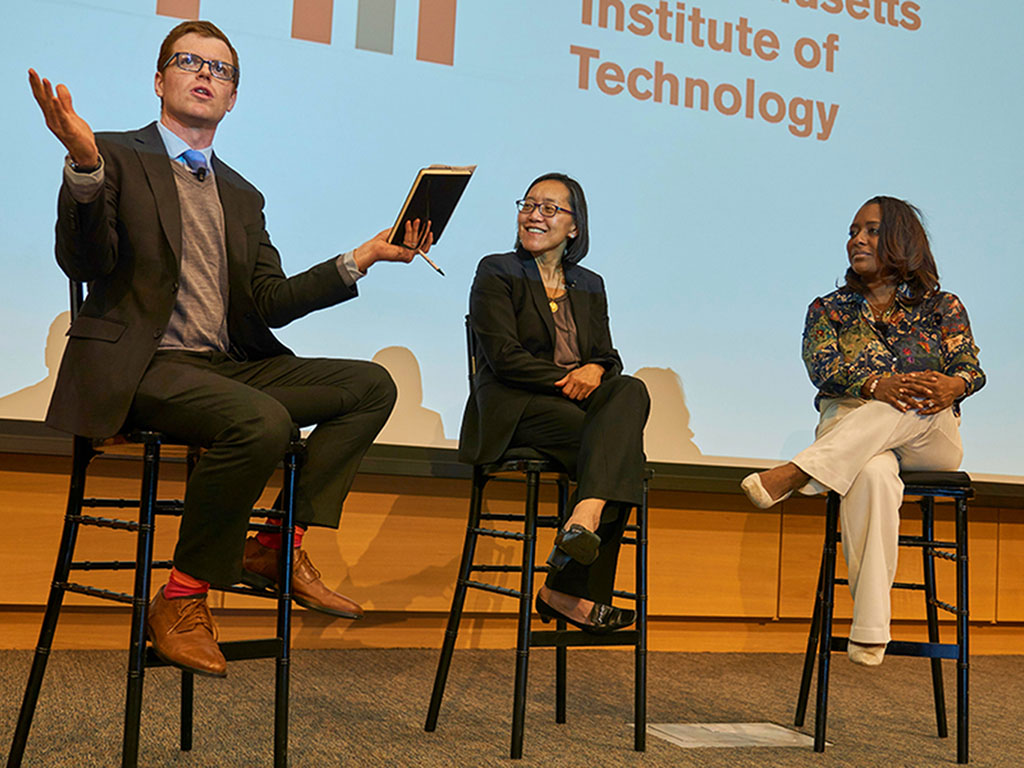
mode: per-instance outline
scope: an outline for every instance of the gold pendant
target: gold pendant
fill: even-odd
[[[552,300],[549,301],[549,306],[550,308],[552,313],[556,313],[558,309],[558,305],[556,301]]]

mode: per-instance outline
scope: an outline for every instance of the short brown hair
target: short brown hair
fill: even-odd
[[[870,204],[878,204],[881,212],[877,258],[882,268],[883,275],[896,277],[899,281],[907,284],[910,294],[906,301],[915,305],[940,288],[936,264],[930,248],[929,239],[923,224],[921,211],[915,206],[904,200],[887,196],[875,196],[865,202],[863,207]],[[861,277],[851,267],[846,271],[846,288],[861,294],[866,294],[866,288]]]
[[[169,32],[162,42],[158,56],[156,69],[160,73],[167,65],[169,60],[175,52],[172,47],[181,37],[194,32],[200,36],[216,38],[224,42],[230,50],[235,71],[234,85],[237,89],[240,72],[237,52],[224,32],[211,22],[202,20],[188,20],[177,25]]]

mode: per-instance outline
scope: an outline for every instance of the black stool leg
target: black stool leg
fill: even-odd
[[[140,495],[140,506],[132,616],[122,757],[122,768],[133,768],[137,766],[146,645],[146,620],[149,602],[152,559],[154,516],[158,476],[160,446],[159,437],[147,436],[144,445],[142,487]]]
[[[926,612],[929,643],[940,643],[935,575],[934,550],[927,546],[922,548]],[[938,658],[930,658],[936,717],[937,733],[940,738],[946,738],[948,734],[942,667],[942,661]],[[921,497],[920,505],[922,513],[922,538],[926,541],[934,541],[934,496]]]
[[[637,529],[636,534],[636,569],[635,576],[636,616],[638,633],[635,654],[634,751],[645,751],[646,746],[647,640],[647,551],[648,525],[648,482],[646,477],[643,482],[641,505],[636,508]]]
[[[832,623],[833,617],[837,534],[840,498],[835,492],[829,492],[826,507],[826,531],[823,562],[824,579],[821,600],[819,663],[815,720],[814,752],[821,752],[825,751],[825,742],[829,677],[829,667],[832,643]]]
[[[956,500],[956,534],[957,622],[957,641],[958,649],[957,672],[957,763],[967,763],[969,759],[969,651],[968,622],[969,616],[967,526],[967,503],[965,498],[959,496]]]
[[[471,572],[477,539],[476,531],[480,523],[483,489],[488,479],[478,468],[474,467],[471,494],[469,516],[460,567],[434,683],[425,726],[426,731],[433,732],[436,728],[453,652],[455,645]]]
[[[191,751],[193,744],[194,707],[194,674],[182,669],[181,674],[181,686],[179,732],[180,750],[185,751]],[[187,449],[186,458],[186,484],[199,460],[201,453],[199,447],[191,446]]]
[[[800,687],[794,721],[795,726],[800,727],[804,724],[819,636],[821,620],[821,610],[823,583],[825,568],[825,556],[823,551],[816,588],[810,629],[806,648]]]
[[[181,676],[180,725],[180,750],[187,751],[192,750],[193,742],[194,698],[194,674],[182,669]]]
[[[530,641],[530,623],[532,606],[539,486],[540,472],[531,469],[527,474],[527,491],[523,546],[521,588],[518,624],[513,709],[513,721],[510,756],[513,760],[521,758],[524,733],[528,665]]]
[[[556,664],[556,723],[563,724],[567,722],[567,646],[557,646],[555,650]],[[567,478],[559,476],[558,482],[558,515],[559,525],[563,524],[570,514],[569,505],[569,487]],[[559,618],[556,622],[556,630],[560,632],[567,630],[567,623]]]
[[[299,453],[292,448],[284,457],[282,497],[282,556],[279,561],[277,631],[280,648],[276,661],[275,677],[274,768],[286,768],[288,761],[289,696],[290,674],[290,656],[292,595],[291,590],[295,526],[294,521],[296,486],[298,478]]]
[[[78,518],[81,514],[86,472],[89,463],[96,453],[87,439],[75,436],[73,443],[72,468],[65,518],[51,587],[36,649],[7,762],[7,768],[20,768],[50,652],[64,594],[63,586],[68,580],[79,526]]]

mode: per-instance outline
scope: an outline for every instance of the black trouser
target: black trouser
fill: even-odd
[[[251,510],[289,445],[293,425],[319,424],[308,437],[306,458],[297,489],[296,522],[337,528],[343,504],[362,457],[387,420],[396,400],[396,389],[385,368],[366,361],[298,358],[284,355],[253,362],[235,362],[222,353],[158,351],[140,382],[130,416],[132,427],[155,429],[178,441],[206,447],[188,483],[174,563],[183,573],[218,584],[231,584],[239,580],[246,525]]]
[[[615,376],[603,382],[589,398],[580,403],[558,395],[535,395],[528,404],[514,433],[509,447],[531,447],[550,456],[562,464],[577,483],[575,499],[598,498],[607,501],[597,533],[602,540],[597,560],[588,567],[572,561],[559,572],[549,574],[546,583],[550,589],[603,603],[611,603],[619,548],[623,531],[631,508],[641,503],[644,464],[643,433],[649,410],[649,397],[643,381],[627,376]]]

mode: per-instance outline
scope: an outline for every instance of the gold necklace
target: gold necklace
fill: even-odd
[[[560,289],[564,291],[566,287],[564,276],[564,271],[560,265],[556,268],[555,275],[558,286],[552,289],[552,292],[556,291]],[[548,303],[550,310],[554,315],[558,310],[558,302],[549,294],[548,295],[549,301]],[[543,283],[543,274],[542,277],[542,284],[544,284],[545,291],[547,294],[549,289],[548,285]]]
[[[884,303],[876,303],[869,297],[865,297],[874,318],[877,321],[881,320],[887,310],[893,305],[896,296],[895,289]]]

